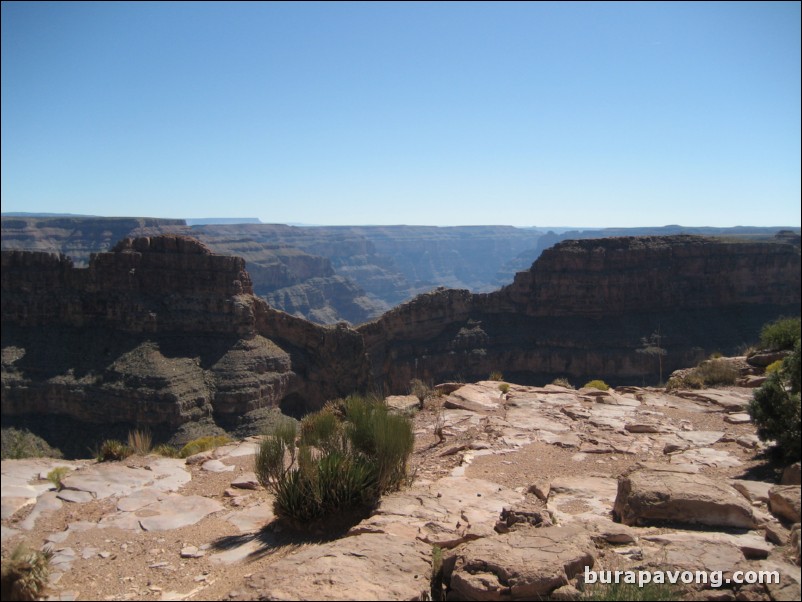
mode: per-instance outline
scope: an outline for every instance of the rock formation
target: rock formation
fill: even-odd
[[[771,242],[738,242],[691,236],[668,236],[567,241],[545,251],[528,271],[519,273],[511,285],[490,294],[472,294],[465,290],[438,290],[415,298],[360,328],[373,364],[374,375],[380,375],[393,391],[401,390],[412,377],[438,383],[458,376],[468,381],[486,377],[493,370],[519,382],[535,384],[561,377],[584,381],[599,377],[612,382],[657,381],[659,377],[655,358],[639,351],[643,339],[659,331],[661,347],[665,349],[664,376],[674,369],[695,364],[714,350],[734,355],[737,347],[757,340],[761,325],[783,314],[798,315],[800,304],[800,239],[783,237]]]
[[[361,338],[355,332],[336,327],[321,327],[269,308],[265,302],[252,294],[251,281],[242,258],[215,255],[199,241],[174,234],[150,238],[125,239],[110,252],[92,255],[86,268],[75,268],[67,257],[43,253],[10,251],[2,253],[2,420],[34,418],[39,422],[55,421],[62,438],[71,434],[65,425],[76,423],[74,427],[103,424],[108,432],[116,425],[137,425],[168,433],[187,422],[210,418],[226,426],[234,425],[246,413],[264,407],[280,407],[294,414],[365,386],[368,374]]]

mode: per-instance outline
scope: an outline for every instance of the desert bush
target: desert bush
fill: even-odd
[[[611,387],[602,380],[595,379],[597,380],[592,380],[585,384],[583,388],[594,388],[603,391],[607,391]]]
[[[63,487],[63,480],[72,470],[68,467],[64,466],[60,466],[52,469],[46,476],[47,480],[48,480],[60,491]]]
[[[769,375],[767,381],[755,391],[753,399],[750,403],[749,412],[757,428],[758,436],[763,440],[776,440],[777,450],[783,461],[789,463],[800,460],[802,453],[802,427],[800,423],[802,412],[800,408],[800,341],[797,340],[793,353],[784,359],[780,370]]]
[[[423,403],[426,398],[432,395],[432,389],[419,379],[414,379],[410,381],[410,394],[414,395],[418,398],[421,403],[421,408]]]
[[[95,454],[97,461],[101,462],[112,461],[120,461],[130,456],[135,452],[132,448],[120,441],[115,439],[104,440],[99,449]]]
[[[301,421],[300,426],[300,432],[301,444],[326,449],[330,449],[337,446],[341,434],[340,421],[335,414],[325,410],[306,415]]]
[[[725,360],[715,359],[702,362],[693,372],[702,382],[704,386],[725,386],[734,384],[739,376],[739,371],[733,366]]]
[[[152,449],[153,453],[162,456],[172,458],[180,458],[179,449],[174,446],[167,444],[159,444]]]
[[[507,383],[500,383],[498,387],[499,391],[503,394],[507,394],[511,386]]]
[[[152,438],[151,433],[147,430],[138,430],[129,431],[127,439],[128,441],[128,446],[133,449],[135,454],[142,455],[147,455],[152,450]]]
[[[276,425],[263,439],[255,459],[255,471],[261,484],[274,492],[274,511],[277,516],[297,526],[306,527],[345,511],[367,507],[375,503],[381,494],[399,487],[406,476],[407,462],[414,443],[411,423],[405,417],[389,413],[381,401],[353,396],[342,401],[343,418],[325,409],[303,419],[297,448],[294,422]]]
[[[575,387],[565,378],[557,378],[553,380],[551,384],[558,386],[559,386],[570,389],[574,389]]]
[[[801,324],[800,317],[793,317],[791,318],[783,317],[765,325],[761,328],[760,339],[761,344],[764,348],[771,349],[793,349],[796,342],[800,340]]]
[[[2,600],[35,600],[43,596],[44,590],[48,582],[50,564],[53,554],[48,547],[42,551],[32,550],[20,544],[14,550],[7,561],[3,563],[1,574],[2,590]]]
[[[783,364],[783,360],[778,360],[774,362],[765,367],[765,374],[771,374],[777,372],[781,370]]]
[[[494,371],[489,374],[488,380],[493,381],[499,381],[503,380],[503,374],[499,371]]]
[[[224,445],[231,442],[231,439],[226,435],[217,435],[215,436],[206,436],[191,441],[185,445],[179,450],[178,454],[180,458],[186,458],[192,455]]]
[[[25,429],[20,430],[13,427],[2,428],[0,435],[0,457],[3,459],[19,459],[41,457],[59,458],[63,457],[62,451],[51,447],[45,440]]]
[[[444,600],[444,596],[443,551],[441,547],[434,545],[432,548],[432,566],[430,578],[430,600],[435,601]]]

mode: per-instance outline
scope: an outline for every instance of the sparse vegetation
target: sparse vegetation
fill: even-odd
[[[489,374],[488,380],[493,381],[502,381],[503,379],[503,374],[499,371],[494,371]]]
[[[179,449],[171,445],[167,444],[159,444],[152,449],[153,453],[162,456],[172,458],[180,458]]]
[[[776,440],[778,454],[783,462],[790,463],[799,460],[802,455],[802,427],[800,423],[802,412],[800,408],[800,342],[797,338],[793,353],[784,359],[780,369],[770,374],[767,380],[755,393],[749,408],[749,412],[757,427],[759,437],[763,440]]]
[[[673,376],[666,384],[666,390],[687,389],[698,389],[717,386],[730,386],[735,384],[740,374],[738,370],[724,358],[703,361],[695,368],[682,376]]]
[[[60,466],[52,469],[45,477],[60,491],[63,487],[63,480],[72,470],[68,467],[64,466]]]
[[[575,387],[565,378],[557,378],[553,380],[551,384],[558,386],[559,386],[570,389],[575,389]]]
[[[42,597],[46,586],[48,582],[50,563],[53,554],[50,549],[46,547],[43,551],[31,550],[20,543],[14,550],[2,567],[2,600],[35,600]]]
[[[192,455],[224,445],[231,442],[231,439],[226,435],[217,435],[213,436],[205,436],[191,441],[182,447],[178,453],[180,458],[186,458]]]
[[[606,391],[610,388],[608,384],[601,380],[595,379],[597,380],[592,380],[586,383],[583,388],[594,388],[602,391]]]
[[[499,391],[504,395],[506,395],[510,389],[510,385],[507,383],[500,383],[498,387]]]
[[[431,388],[427,386],[424,382],[419,379],[414,379],[410,381],[410,394],[416,396],[419,400],[422,408],[424,402],[426,398],[430,397],[433,393]]]
[[[151,452],[152,446],[152,438],[151,433],[147,430],[138,430],[129,431],[128,436],[128,446],[133,449],[134,453],[138,455],[146,455]]]
[[[326,409],[303,418],[297,448],[295,423],[289,420],[277,425],[266,435],[255,457],[255,471],[261,484],[275,494],[274,510],[277,516],[297,526],[306,527],[339,513],[371,506],[384,493],[398,488],[405,481],[408,457],[413,448],[414,438],[410,421],[405,417],[390,413],[381,401],[353,395],[343,401],[344,415],[340,417]]]
[[[119,461],[129,457],[134,453],[133,449],[119,440],[113,439],[108,439],[103,442],[95,455],[98,462],[115,461]]]
[[[771,349],[776,350],[793,349],[796,342],[800,340],[801,332],[801,322],[800,317],[783,317],[763,326],[760,335],[761,346],[767,349]]]
[[[782,368],[783,362],[782,360],[778,360],[774,362],[765,367],[765,374],[769,375],[770,374],[777,372]]]
[[[3,459],[19,459],[41,457],[60,458],[64,456],[61,451],[50,446],[45,440],[25,429],[21,430],[13,427],[2,428],[1,434],[1,448],[0,457]]]
[[[443,568],[443,549],[435,544],[432,548],[432,567],[430,579],[430,597],[432,601],[439,601],[444,599]]]

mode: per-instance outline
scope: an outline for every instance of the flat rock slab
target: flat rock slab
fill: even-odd
[[[706,572],[721,571],[724,576],[731,578],[733,571],[738,569],[745,559],[739,547],[727,542],[720,542],[686,539],[664,542],[657,549],[651,550],[647,547],[644,556],[644,560],[647,564],[668,567],[672,570],[689,571],[702,571]]]
[[[253,490],[258,490],[261,486],[255,473],[253,472],[242,472],[240,475],[233,479],[230,485],[235,488]]]
[[[691,399],[716,405],[722,408],[728,412],[740,412],[746,410],[753,397],[752,391],[730,390],[706,389],[701,391],[676,391],[675,395]]]
[[[800,487],[796,485],[779,485],[772,487],[769,491],[769,507],[772,513],[779,518],[787,521],[791,523],[799,523],[801,519],[801,502]]]
[[[421,406],[420,400],[414,395],[393,395],[385,398],[385,403],[390,410],[399,413],[407,415],[412,414],[419,409]]]
[[[234,471],[236,467],[232,465],[227,465],[219,460],[215,459],[211,459],[203,463],[201,467],[204,471],[216,473],[225,472],[229,472]]]
[[[89,492],[69,489],[63,489],[57,493],[57,497],[62,500],[73,503],[87,503],[93,500],[94,496]]]
[[[158,502],[141,509],[149,512],[155,512],[155,515],[139,518],[139,523],[144,531],[163,531],[175,529],[197,523],[208,515],[224,509],[223,505],[216,501],[205,497],[195,495],[185,496],[173,494]]]
[[[360,535],[302,549],[272,563],[268,570],[253,575],[249,580],[248,599],[293,600],[414,600],[429,589],[431,547],[387,534],[374,533]]]
[[[145,488],[151,488],[162,491],[175,491],[191,479],[191,475],[186,471],[183,460],[166,458],[160,458],[150,463],[147,468],[133,468],[114,463],[101,463],[70,474],[62,480],[64,486],[70,489],[89,492],[97,499],[103,499],[112,496],[124,496]]]
[[[448,564],[453,563],[453,570],[445,575],[445,580],[450,586],[454,599],[475,600],[529,600],[547,596],[556,589],[566,584],[575,576],[594,564],[593,545],[588,534],[583,529],[568,527],[554,527],[536,528],[530,527],[519,529],[496,537],[483,539],[465,544],[452,552]]]
[[[492,413],[500,408],[501,394],[497,387],[499,383],[495,383],[496,387],[494,391],[492,387],[478,383],[465,385],[452,393],[447,397],[444,403],[444,407],[452,409],[460,409],[473,412],[486,413]]]
[[[351,529],[350,534],[379,533],[392,534],[422,541],[428,544],[443,547],[453,547],[465,541],[495,535],[495,525],[502,510],[506,507],[522,502],[526,498],[523,494],[488,481],[463,477],[446,477],[428,484],[421,484],[384,497],[372,515]]]
[[[755,519],[750,504],[729,485],[700,474],[686,474],[647,470],[637,470],[626,476],[619,478],[617,494],[614,506],[614,514],[623,523],[629,525],[645,525],[669,522],[683,524],[752,529],[755,525]]]
[[[51,513],[61,508],[64,504],[58,499],[55,491],[48,491],[39,496],[34,507],[26,518],[18,523],[17,527],[26,531],[33,529],[37,520],[41,517]]]
[[[725,544],[738,548],[746,559],[766,559],[775,547],[763,537],[754,532],[735,534],[716,532],[684,531],[677,531],[651,535],[641,535],[642,540],[658,543],[662,545],[684,542],[694,543],[702,547],[709,544]]]
[[[735,479],[729,482],[733,487],[743,495],[749,502],[760,502],[768,504],[769,498],[769,491],[773,486],[773,484],[760,481],[756,481],[741,479]]]
[[[695,464],[712,467],[725,468],[729,468],[741,466],[742,462],[725,450],[704,447],[706,448],[691,449],[671,456],[671,463],[684,463]]]
[[[275,517],[272,506],[272,502],[265,502],[240,511],[232,512],[223,518],[238,528],[241,533],[256,532],[272,521]]]
[[[568,477],[551,481],[547,506],[555,515],[561,523],[597,516],[610,517],[617,493],[618,483],[615,478],[592,477]]]

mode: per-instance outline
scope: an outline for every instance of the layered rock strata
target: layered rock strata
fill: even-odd
[[[12,251],[2,253],[2,406],[3,418],[33,416],[68,419],[84,424],[126,424],[170,431],[189,421],[209,418],[228,426],[253,409],[278,406],[293,414],[319,406],[326,400],[365,387],[368,374],[361,338],[354,332],[335,327],[321,327],[274,310],[255,295],[242,258],[215,255],[199,241],[175,234],[151,238],[125,239],[110,252],[92,255],[87,268],[75,268],[69,258],[50,254]]]

